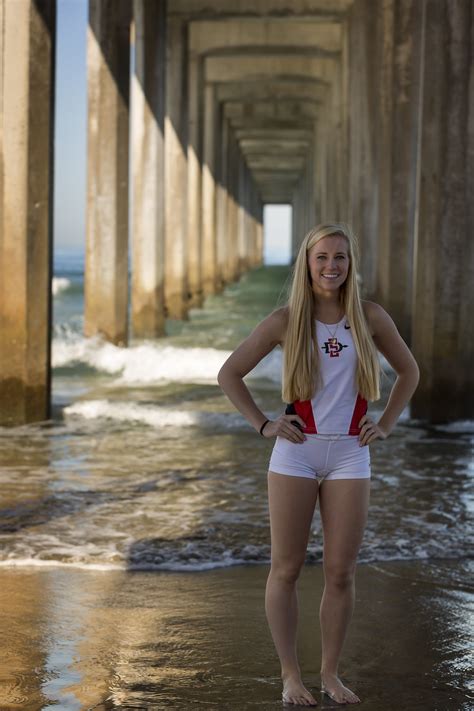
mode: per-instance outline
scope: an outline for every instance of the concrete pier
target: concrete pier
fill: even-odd
[[[165,274],[165,295],[166,315],[170,318],[186,318],[188,309],[187,244],[188,225],[187,216],[187,117],[186,70],[187,66],[186,55],[186,23],[181,19],[168,16],[166,35],[166,104],[165,127],[165,256],[166,269]]]
[[[86,336],[100,336],[118,345],[126,345],[128,341],[128,150],[130,71],[130,4],[125,0],[92,0],[89,4],[89,26],[87,40],[88,108],[87,145],[87,206],[86,251],[84,283],[84,332]]]
[[[54,81],[55,28],[55,1],[3,0],[0,4],[0,232],[0,426],[12,425],[48,419],[50,411],[51,274],[52,238]]]
[[[433,422],[472,416],[472,327],[468,311],[473,279],[473,181],[472,0],[382,0],[244,0],[228,4],[218,0],[89,0],[88,59],[88,179],[85,293],[85,336],[97,335],[125,347],[128,337],[128,144],[131,137],[131,316],[133,338],[154,338],[166,335],[166,319],[186,319],[189,311],[263,261],[263,207],[269,204],[292,205],[291,255],[294,259],[306,231],[319,221],[349,221],[360,241],[362,296],[380,303],[390,314],[422,367],[422,379],[413,404],[414,413]],[[51,171],[52,33],[49,22],[54,5],[46,0],[1,0],[2,122],[1,317],[5,336],[0,347],[4,419],[12,423],[47,417],[49,382],[50,181]],[[27,387],[37,387],[39,406],[26,404]],[[25,274],[42,293],[33,305]],[[41,117],[41,131],[31,128],[31,113]],[[134,74],[130,77],[131,25],[133,30]],[[34,223],[35,249],[30,248]]]
[[[394,19],[391,152],[390,216],[386,296],[386,304],[405,342],[411,342],[413,286],[414,281],[413,264],[414,241],[416,221],[418,149],[420,114],[421,47],[423,23],[423,4],[415,0],[404,0],[394,5]]]
[[[473,7],[470,1],[452,3],[447,0],[426,3],[422,47],[423,79],[421,92],[422,100],[419,145],[419,190],[418,223],[415,237],[412,347],[421,369],[421,379],[412,406],[414,416],[440,422],[472,417],[474,397],[474,377],[472,365],[472,352],[474,331],[472,313],[474,274],[474,211],[473,207],[474,109],[474,68],[472,50]]]
[[[151,0],[134,0],[134,28],[135,66],[132,87],[133,122],[132,131],[133,216],[132,229],[132,336],[151,338],[164,335],[165,330],[164,278],[165,272],[164,167],[165,56],[166,28],[165,5]]]
[[[206,85],[204,92],[203,141],[202,192],[202,204],[201,208],[202,220],[202,248],[201,252],[202,258],[202,286],[204,295],[216,293],[218,280],[217,265],[216,220],[216,171],[217,167],[216,154],[216,135],[217,111],[214,85]]]
[[[85,301],[84,328],[86,336],[100,336],[117,345],[126,345],[128,341],[128,218],[129,124],[130,38],[131,4],[126,0],[89,0],[89,23],[87,43],[88,89],[88,132],[87,223],[84,297]]]

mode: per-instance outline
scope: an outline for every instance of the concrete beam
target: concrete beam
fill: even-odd
[[[293,78],[284,79],[269,79],[264,82],[258,81],[239,81],[220,83],[216,85],[217,98],[218,102],[239,101],[265,101],[269,100],[280,101],[288,99],[296,101],[312,100],[324,102],[327,94],[327,84],[314,79],[309,82],[306,78],[300,82]]]
[[[309,144],[313,137],[313,132],[307,129],[291,128],[285,130],[273,129],[257,129],[250,128],[246,129],[239,129],[234,132],[238,140],[245,139],[253,139],[263,141],[267,139],[270,141],[305,141]]]
[[[186,15],[189,19],[194,18],[212,19],[217,20],[221,18],[239,18],[244,15],[257,20],[268,17],[274,17],[287,24],[293,16],[299,19],[310,18],[320,18],[323,22],[340,20],[351,4],[353,0],[294,0],[290,3],[286,0],[235,0],[231,3],[224,3],[220,0],[173,0],[168,6],[168,14],[173,15]]]
[[[223,82],[256,79],[263,82],[268,78],[279,79],[290,76],[302,80],[315,78],[330,85],[334,78],[335,59],[307,57],[290,54],[286,55],[278,54],[272,55],[248,54],[237,57],[228,57],[224,56],[214,57],[206,57],[204,64],[205,81],[210,82]]]
[[[316,120],[323,109],[323,105],[318,102],[309,100],[303,101],[287,101],[283,102],[271,101],[239,102],[227,102],[224,106],[224,117],[231,119],[234,124],[238,120],[247,119],[247,125],[252,125],[252,120],[254,120],[256,129],[261,126],[257,123],[258,119],[263,119],[269,123],[270,127],[273,127],[272,122],[274,120],[287,121],[288,128],[301,128],[300,121],[307,119]],[[274,127],[279,127],[276,123]]]
[[[214,54],[223,50],[227,52],[239,50],[246,51],[250,48],[274,49],[283,51],[288,47],[296,47],[300,51],[305,48],[314,51],[318,50],[329,53],[336,53],[340,51],[341,41],[341,26],[339,22],[300,21],[295,20],[290,23],[284,23],[279,20],[269,20],[265,22],[257,22],[248,19],[230,21],[196,21],[190,22],[189,31],[189,49],[200,54]]]
[[[31,0],[1,1],[0,9],[0,195],[0,425],[11,426],[48,419],[50,415],[50,366],[52,219],[53,132],[54,108],[55,1],[46,0],[40,4]]]
[[[248,138],[243,138],[238,141],[242,151],[247,155],[251,155],[255,153],[261,154],[263,150],[269,153],[276,153],[280,152],[292,155],[307,155],[309,141],[294,139],[271,140]]]
[[[246,161],[249,168],[253,171],[263,170],[272,171],[284,171],[282,172],[302,171],[306,162],[306,158],[303,156],[284,156],[261,154],[250,156],[243,152]]]

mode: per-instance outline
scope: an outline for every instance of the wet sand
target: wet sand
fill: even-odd
[[[199,573],[96,571],[67,568],[22,569],[4,568],[0,572],[1,634],[0,669],[0,709],[105,709],[282,709],[278,662],[264,614],[264,591],[268,570],[266,565],[232,567]],[[374,711],[422,709],[464,711],[474,708],[474,689],[469,684],[473,645],[469,633],[473,610],[472,561],[428,561],[360,564],[357,570],[356,607],[340,668],[341,679],[361,697],[363,709]],[[319,693],[320,641],[318,611],[322,587],[321,565],[306,565],[299,582],[300,617],[298,650],[304,681],[316,697],[320,709],[337,705]]]

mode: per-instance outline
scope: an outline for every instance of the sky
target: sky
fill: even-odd
[[[55,173],[54,218],[55,248],[60,249],[84,249],[85,237],[87,122],[86,37],[88,0],[58,0],[57,15],[56,109],[55,114]],[[291,233],[291,206],[275,206],[267,205],[264,210],[264,264],[285,264],[289,262]]]

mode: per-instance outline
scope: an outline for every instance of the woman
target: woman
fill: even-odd
[[[418,366],[391,318],[381,306],[371,301],[361,301],[357,281],[357,243],[348,226],[343,224],[322,224],[311,230],[304,238],[296,260],[288,304],[267,316],[229,357],[218,374],[218,381],[225,394],[260,434],[267,438],[276,438],[268,470],[268,490],[271,531],[271,567],[266,588],[265,609],[273,640],[280,660],[284,702],[310,706],[317,703],[303,684],[296,653],[297,601],[296,582],[304,562],[314,509],[318,498],[323,530],[323,565],[325,585],[320,608],[322,649],[321,668],[321,690],[339,703],[357,703],[361,699],[338,678],[338,665],[355,600],[354,577],[357,557],[367,518],[370,484],[370,455],[368,445],[389,435],[416,388],[419,378]],[[276,345],[282,346],[284,352],[282,396],[290,407],[273,422],[256,405],[242,380]],[[387,404],[377,423],[367,413],[367,400],[379,400],[380,370],[377,348],[398,374]]]

